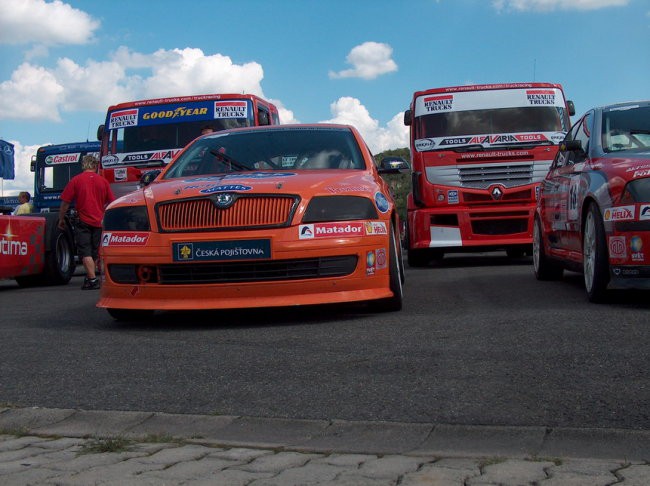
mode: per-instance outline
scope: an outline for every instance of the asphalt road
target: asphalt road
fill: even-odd
[[[608,305],[588,304],[579,274],[567,273],[562,282],[539,282],[533,277],[530,258],[512,262],[500,254],[450,255],[439,266],[422,269],[406,268],[405,305],[400,313],[373,314],[364,306],[174,313],[161,313],[145,324],[116,323],[104,310],[93,307],[99,293],[79,290],[83,278],[77,275],[68,286],[22,289],[11,281],[0,281],[0,405],[109,410],[128,410],[319,419],[376,420],[476,425],[537,425],[553,427],[600,427],[650,430],[650,301],[648,292],[618,292]]]

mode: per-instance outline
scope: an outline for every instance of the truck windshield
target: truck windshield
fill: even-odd
[[[537,106],[535,107],[514,107],[494,109],[484,109],[461,111],[454,111],[430,114],[416,117],[415,121],[416,139],[431,137],[445,137],[502,134],[533,132],[551,132],[568,131],[568,116],[563,108],[555,106]]]

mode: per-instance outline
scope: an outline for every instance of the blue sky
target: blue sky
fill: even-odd
[[[283,122],[341,122],[356,125],[374,152],[406,146],[406,129],[400,121],[414,90],[477,83],[542,81],[560,83],[579,114],[593,106],[650,97],[650,2],[646,0],[193,0],[180,1],[88,0],[0,0],[0,137],[16,146],[16,180],[3,182],[4,196],[33,188],[29,159],[40,145],[93,140],[109,104],[144,98],[225,92],[256,93],[279,104]]]

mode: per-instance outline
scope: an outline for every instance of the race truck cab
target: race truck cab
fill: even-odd
[[[409,109],[404,114],[404,124],[410,127],[410,146],[412,165],[412,189],[407,199],[407,218],[406,239],[409,266],[426,266],[430,260],[443,258],[445,252],[504,250],[513,258],[532,250],[533,215],[539,193],[539,184],[546,174],[562,140],[570,127],[569,116],[575,113],[572,102],[566,101],[561,85],[546,83],[511,83],[507,84],[477,85],[438,88],[415,92]]]

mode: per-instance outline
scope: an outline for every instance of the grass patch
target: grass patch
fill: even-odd
[[[491,458],[485,458],[481,460],[478,464],[479,469],[482,473],[483,472],[484,468],[493,465],[499,464],[504,462],[508,459],[500,457],[493,457]]]
[[[149,434],[142,439],[142,442],[151,443],[179,443],[180,441],[173,436],[168,434]]]
[[[532,456],[534,457],[526,458],[526,460],[533,462],[550,462],[554,464],[555,466],[559,466],[563,464],[563,460],[559,458],[552,458],[544,457]]]
[[[121,437],[116,437],[112,438],[95,438],[84,444],[78,454],[118,453],[128,452],[134,444],[135,441]]]

